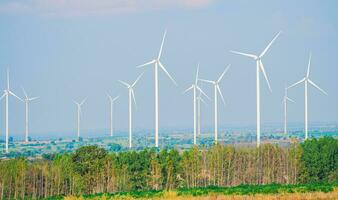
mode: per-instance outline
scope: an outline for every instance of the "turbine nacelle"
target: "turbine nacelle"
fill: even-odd
[[[165,31],[162,41],[158,56],[158,57],[148,62],[141,65],[139,65],[135,68],[140,68],[145,67],[150,65],[155,64],[154,66],[156,67],[160,67],[171,80],[177,87],[177,83],[176,82],[169,73],[161,62],[160,60],[162,53],[164,43],[166,35],[166,32],[168,31]]]
[[[27,102],[33,101],[40,98],[41,97],[30,97],[32,98],[28,97],[28,96],[24,88],[22,87],[23,92],[25,97],[24,101]]]
[[[244,53],[236,51],[230,51],[230,52],[235,54],[244,56],[252,58],[256,61],[257,65],[258,68],[259,66],[259,70],[261,70],[268,85],[270,92],[272,92],[269,80],[267,74],[266,74],[264,66],[261,60],[263,56],[264,56],[271,46],[281,33],[281,30],[272,40],[266,47],[259,56],[252,54]]]
[[[307,84],[308,83],[310,84],[321,92],[326,95],[328,95],[326,91],[325,91],[316,84],[309,78],[311,63],[311,58],[312,56],[310,52],[310,54],[308,64],[306,76],[304,78],[288,87],[287,89],[293,88],[294,87],[304,82],[305,83]]]

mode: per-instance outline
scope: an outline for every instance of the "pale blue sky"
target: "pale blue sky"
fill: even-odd
[[[305,75],[309,51],[313,52],[313,63],[310,77],[315,82],[328,92],[330,96],[324,96],[311,87],[309,91],[309,121],[321,122],[338,121],[338,19],[337,11],[338,2],[334,0],[320,1],[272,1],[184,0],[180,1],[128,0],[103,1],[85,0],[56,1],[52,0],[6,0],[0,2],[0,89],[5,87],[5,68],[10,67],[12,90],[22,97],[21,86],[25,87],[30,95],[42,96],[40,100],[31,104],[31,131],[33,135],[46,135],[57,132],[75,135],[76,125],[76,106],[71,102],[88,96],[88,100],[83,109],[83,130],[109,129],[109,103],[104,91],[121,96],[117,103],[115,113],[115,128],[123,131],[127,126],[127,90],[117,83],[118,79],[133,81],[142,70],[134,68],[157,55],[164,29],[168,30],[162,61],[178,83],[178,87],[174,86],[164,74],[160,73],[160,128],[192,127],[192,94],[182,95],[182,91],[193,81],[197,63],[201,64],[201,78],[216,79],[227,64],[233,64],[220,86],[227,102],[227,107],[220,105],[220,124],[224,126],[231,124],[241,124],[246,125],[255,123],[255,64],[253,60],[230,54],[230,49],[259,54],[278,31],[283,30],[282,34],[273,45],[263,60],[271,83],[273,94],[269,93],[266,83],[262,81],[262,123],[281,123],[283,118],[282,111],[282,101],[284,82],[291,83],[299,80]],[[135,89],[138,106],[133,119],[135,128],[154,129],[154,108],[153,69],[149,68]],[[10,132],[23,138],[24,128],[24,104],[11,97],[10,102]],[[303,85],[290,91],[290,96],[298,103],[290,105],[289,118],[291,122],[303,122],[304,104]],[[202,126],[213,126],[213,105],[210,101],[203,109]],[[4,101],[1,101],[1,137],[4,131]],[[213,93],[209,85],[203,85],[204,90],[212,97]]]

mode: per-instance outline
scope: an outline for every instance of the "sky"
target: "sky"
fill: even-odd
[[[144,71],[144,75],[135,88],[137,107],[133,108],[133,125],[136,130],[148,129],[152,130],[154,126],[154,71],[152,67],[136,70],[136,66],[157,57],[164,31],[168,30],[161,61],[179,85],[175,86],[163,72],[159,71],[160,119],[160,130],[184,128],[191,129],[193,125],[192,93],[182,94],[182,92],[193,83],[197,64],[200,63],[200,77],[207,79],[217,79],[227,65],[232,64],[230,69],[220,84],[221,89],[226,101],[226,105],[219,104],[219,125],[225,127],[236,125],[255,125],[256,109],[255,61],[248,58],[232,54],[228,50],[235,50],[259,54],[279,31],[283,32],[266,54],[262,60],[271,83],[272,93],[270,93],[262,75],[261,78],[262,130],[266,124],[283,122],[283,111],[282,102],[285,84],[292,84],[305,76],[309,54],[313,55],[310,78],[330,95],[325,96],[313,87],[309,87],[309,122],[338,122],[338,26],[337,1],[333,0],[322,1],[306,0],[292,1],[206,0],[14,0],[1,0],[0,5],[0,88],[6,88],[6,68],[10,70],[11,90],[19,96],[24,96],[21,87],[25,88],[30,96],[40,96],[40,99],[30,104],[30,131],[33,137],[76,136],[76,107],[72,100],[80,101],[87,96],[88,98],[82,109],[82,128],[84,135],[89,132],[99,135],[107,135],[109,126],[109,101],[105,92],[120,96],[114,108],[114,125],[116,130],[125,131],[128,126],[128,104],[127,91],[117,80],[131,82]],[[24,138],[24,104],[11,96],[9,104],[10,134],[20,139]],[[288,116],[290,123],[303,123],[304,115],[304,86],[300,85],[289,91],[289,96],[297,102],[289,105]],[[213,127],[213,101],[207,101],[207,105],[202,106],[202,127]],[[5,122],[4,102],[2,99],[0,110],[0,134],[3,138]],[[213,93],[211,85],[201,84],[202,89],[213,99]]]

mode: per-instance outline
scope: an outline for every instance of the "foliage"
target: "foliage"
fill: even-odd
[[[301,182],[327,182],[329,181],[334,182],[338,182],[338,172],[337,174],[338,166],[338,140],[328,137],[322,137],[324,138],[308,140],[301,144],[303,151],[301,159],[304,165],[301,178]]]
[[[97,146],[83,146],[73,153],[46,155],[42,159],[28,160],[24,158],[6,159],[0,160],[0,199],[33,199],[53,197],[59,198],[63,196],[87,198],[94,198],[99,196],[108,197],[124,196],[150,198],[154,196],[161,197],[165,192],[174,190],[180,195],[203,195],[212,193],[229,194],[265,194],[321,191],[326,192],[332,190],[332,184],[327,184],[337,182],[338,140],[333,138],[323,138],[305,141],[301,144],[294,143],[287,147],[269,144],[263,144],[260,148],[227,146],[217,144],[210,147],[201,147],[195,146],[187,150],[181,151],[174,149],[169,150],[147,149],[136,151],[110,152]]]

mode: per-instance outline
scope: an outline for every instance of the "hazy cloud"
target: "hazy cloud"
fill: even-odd
[[[19,14],[55,15],[56,16],[75,16],[98,15],[106,15],[139,12],[150,10],[156,10],[170,8],[198,8],[206,6],[216,0],[12,0],[0,3],[0,13]]]

